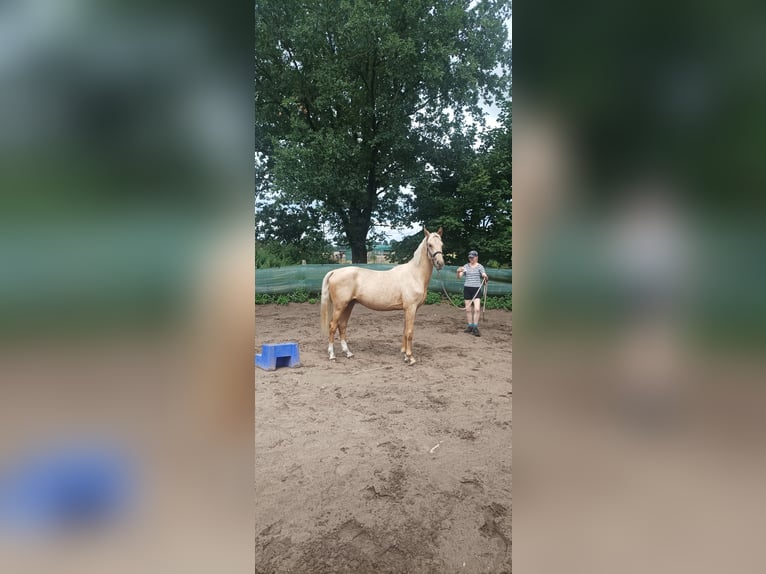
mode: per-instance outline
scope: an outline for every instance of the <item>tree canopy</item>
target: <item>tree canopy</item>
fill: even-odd
[[[402,225],[423,213],[402,190],[409,186],[426,185],[423,175],[445,167],[439,161],[461,162],[448,153],[449,143],[461,140],[466,153],[474,141],[476,128],[468,124],[482,120],[482,102],[506,101],[510,79],[510,47],[505,23],[512,7],[509,0],[394,0],[388,1],[264,0],[256,3],[255,95],[256,151],[271,177],[256,184],[261,205],[272,202],[314,214],[318,222],[349,242],[354,263],[366,262],[367,239],[374,224]],[[486,192],[497,171],[482,175],[480,162],[469,163],[474,171],[461,189],[473,193]],[[496,205],[496,200],[481,205]]]
[[[464,134],[456,134],[446,146],[434,150],[429,169],[417,183],[418,192],[413,204],[413,210],[418,220],[432,222],[432,226],[443,226],[448,232],[445,237],[445,258],[448,264],[464,261],[469,250],[478,249],[481,260],[494,266],[509,266],[512,258],[512,124],[511,101],[501,105],[500,125],[488,133],[480,147],[475,148],[472,139]],[[419,234],[415,234],[393,245],[393,260],[402,262],[408,259],[419,241]]]

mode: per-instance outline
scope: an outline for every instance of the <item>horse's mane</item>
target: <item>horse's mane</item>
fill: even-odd
[[[413,265],[418,266],[420,262],[421,258],[421,253],[422,255],[424,245],[427,241],[428,237],[424,237],[421,241],[412,258],[410,261]]]

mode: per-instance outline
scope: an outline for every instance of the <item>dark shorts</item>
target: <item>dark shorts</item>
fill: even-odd
[[[479,297],[478,293],[481,289],[481,287],[464,287],[464,300],[470,300],[474,299],[474,296]]]

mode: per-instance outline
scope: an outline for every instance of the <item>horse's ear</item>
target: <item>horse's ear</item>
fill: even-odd
[[[440,226],[438,230],[437,229],[437,234],[441,236],[440,237],[442,236],[442,232],[443,230],[441,226]]]
[[[424,233],[425,237],[428,237],[430,233],[424,225]]]

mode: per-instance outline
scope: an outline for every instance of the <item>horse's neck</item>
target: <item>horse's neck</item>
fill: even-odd
[[[430,259],[427,252],[427,244],[426,240],[423,240],[416,251],[412,259],[407,263],[413,268],[413,272],[421,277],[426,285],[427,285],[431,278],[433,269]]]

